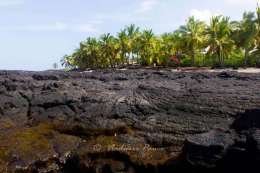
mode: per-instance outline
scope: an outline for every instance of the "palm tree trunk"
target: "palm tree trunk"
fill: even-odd
[[[127,57],[127,65],[131,64],[130,63],[130,53],[126,53],[128,54]]]
[[[222,67],[222,57],[220,49],[219,48],[218,55],[219,66]]]
[[[222,53],[222,68],[224,66],[225,62],[225,55],[226,54]]]
[[[131,60],[132,58],[132,66],[134,63],[134,54],[133,51],[131,56],[132,56]]]
[[[195,52],[193,48],[192,53],[192,66],[196,65],[195,64]]]
[[[248,65],[248,50],[247,47],[244,51],[244,64],[246,68]]]
[[[221,67],[223,67],[224,66],[225,56],[224,52],[222,50],[221,55]]]

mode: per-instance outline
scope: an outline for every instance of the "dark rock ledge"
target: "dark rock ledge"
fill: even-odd
[[[215,73],[184,72],[176,73],[166,69],[161,71],[142,69],[137,70],[80,72],[61,72],[57,71],[45,72],[0,71],[0,173],[35,173],[114,173],[125,172],[129,173],[158,172],[166,173],[177,172],[259,172],[260,165],[260,74],[241,74],[233,72]]]

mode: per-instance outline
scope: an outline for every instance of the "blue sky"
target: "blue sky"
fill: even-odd
[[[184,23],[188,16],[193,15],[199,19],[208,21],[211,15],[222,14],[232,17],[230,18],[236,20],[241,18],[243,11],[255,11],[257,0],[162,0],[0,0],[0,69],[18,70],[46,70],[52,68],[52,64],[59,61],[62,56],[70,53],[78,46],[79,42],[90,36],[97,36],[105,32],[109,32],[114,34],[126,25],[133,23],[137,24],[142,28],[153,28],[154,32],[158,34],[175,30],[180,25]]]

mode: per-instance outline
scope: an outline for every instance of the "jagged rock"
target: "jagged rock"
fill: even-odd
[[[196,135],[191,136],[187,138],[186,145],[187,155],[186,155],[188,162],[195,166],[202,167],[210,168],[212,167],[216,167],[218,162],[222,160],[227,152],[228,148],[234,144],[234,140],[231,134],[227,132],[225,132],[221,130],[214,130],[207,133]]]
[[[173,72],[169,69],[156,70],[148,69],[131,69],[129,70],[106,70],[79,72],[48,71],[44,72],[0,71],[0,172],[26,172],[30,173],[45,172],[57,173],[110,172],[127,172],[131,173],[148,172],[180,172],[194,170],[204,171],[215,170],[234,170],[235,164],[229,160],[239,163],[244,163],[245,169],[249,166],[259,168],[257,163],[259,158],[259,126],[260,86],[260,74],[241,74],[233,72],[213,73],[183,72]]]
[[[250,110],[246,110],[246,112],[239,115],[239,118],[236,119],[233,124],[233,128],[239,131],[243,130],[247,130],[251,128],[260,128],[260,109],[254,109]]]
[[[247,143],[248,151],[252,153],[258,160],[259,162],[260,160],[260,129],[253,129],[248,136]]]

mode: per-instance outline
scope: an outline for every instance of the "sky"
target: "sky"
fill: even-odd
[[[51,69],[55,62],[59,63],[62,56],[72,53],[78,46],[80,41],[84,40],[90,36],[98,36],[103,33],[110,33],[115,34],[125,26],[133,23],[139,26],[143,29],[148,29],[152,28],[156,34],[173,31],[183,24],[189,16],[193,15],[198,19],[209,22],[210,16],[221,14],[231,17],[232,20],[240,20],[244,11],[255,11],[257,0],[43,0],[0,0],[0,69],[9,70],[29,70],[38,71]]]

